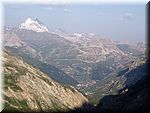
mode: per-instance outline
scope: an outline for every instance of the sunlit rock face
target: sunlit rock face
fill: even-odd
[[[5,109],[3,110],[10,110],[8,109],[22,111],[26,112],[31,111],[64,111],[73,110],[74,108],[81,107],[83,104],[88,102],[88,100],[79,92],[73,87],[71,86],[62,85],[56,82],[43,73],[38,69],[34,68],[33,67],[22,60],[12,55],[7,52],[4,52],[4,56],[3,60],[4,66],[4,89],[3,93],[5,98],[4,99],[4,105]]]

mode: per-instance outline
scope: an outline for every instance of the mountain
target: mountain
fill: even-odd
[[[4,40],[4,46],[14,47],[18,48],[16,47],[21,47],[25,44],[24,43],[15,33],[7,31],[6,27],[5,29],[4,33],[5,31],[4,35],[5,39]]]
[[[41,69],[39,70],[45,73],[51,78],[56,81],[62,84],[72,85],[73,86],[77,84],[78,84],[78,82],[59,69],[56,67],[52,65],[44,63],[35,58],[32,58],[30,55],[23,52],[22,53],[22,48],[21,50],[17,48],[4,47],[6,48],[6,49],[10,51],[10,53],[14,54],[18,57],[20,57],[26,62],[36,68]]]
[[[122,68],[126,67],[126,64],[136,59],[139,55],[144,54],[144,50],[142,45],[137,48],[138,47],[128,45],[128,44],[124,45],[119,43],[117,43],[109,39],[104,39],[93,33],[66,33],[63,29],[59,29],[54,32],[35,32],[31,30],[27,29],[13,28],[7,32],[13,32],[19,39],[25,43],[27,48],[32,48],[30,52],[30,49],[21,48],[17,48],[21,51],[25,53],[30,55],[30,57],[35,58],[44,63],[55,66],[68,75],[73,79],[79,83],[79,84],[75,85],[79,88],[77,89],[82,89],[82,85],[84,87],[90,86],[94,84],[98,81],[99,81],[108,75],[112,73],[116,73],[118,71]],[[39,22],[38,18],[35,20]]]
[[[27,18],[25,22],[21,23],[19,26],[20,29],[23,29],[32,30],[36,32],[49,32],[48,28],[41,23],[37,18],[34,20],[30,19],[32,18]]]
[[[128,44],[117,44],[117,47],[122,51],[127,54],[128,54],[128,56],[132,55],[132,56],[136,57],[142,54],[143,50],[144,52],[146,48],[145,47],[145,46],[140,43],[136,43],[138,44],[136,46]]]
[[[39,54],[38,52],[35,48],[31,46],[27,43],[21,40],[16,33],[11,30],[7,30],[10,28],[6,28],[8,29],[4,31],[4,47],[12,53],[17,55],[15,56],[19,56],[23,58],[23,60],[27,62],[33,66],[40,69],[43,72],[47,74],[53,79],[59,82],[60,83],[64,84],[73,85],[78,84],[78,82],[72,78],[56,67],[46,63],[42,62],[35,57]]]
[[[77,91],[74,87],[66,85],[62,85],[57,82],[56,82],[49,77],[38,69],[31,66],[24,61],[9,53],[8,51],[4,50],[3,64],[4,68],[3,67],[4,81],[4,88],[3,92],[4,98],[3,103],[4,101],[4,108],[3,112],[12,111],[17,111],[28,112],[35,111],[42,112],[44,111],[59,112],[72,110],[76,108],[80,107],[84,104],[88,103],[88,100],[81,93]]]
[[[139,74],[141,77],[141,79],[138,79],[137,82],[129,86],[127,86],[120,91],[119,90],[119,94],[113,95],[104,96],[100,101],[100,102],[97,107],[101,112],[105,111],[110,112],[128,113],[135,112],[145,112],[149,110],[148,106],[150,101],[149,100],[149,82],[148,84],[149,76],[148,70],[149,64],[148,62],[141,65],[135,69],[132,70],[128,73],[134,73],[136,70],[136,74]],[[130,77],[130,78],[135,75],[130,74],[132,75],[128,75],[127,80],[128,82],[128,77]],[[143,69],[143,65],[146,68],[144,69]],[[142,67],[143,70],[141,70]],[[136,80],[136,78],[133,79]]]
[[[9,47],[18,49],[16,48],[20,49],[18,48],[24,48],[21,50],[33,56],[36,54],[36,50],[30,46],[25,42],[20,39],[21,38],[17,36],[19,35],[15,35],[17,34],[13,32],[11,28],[6,27],[4,30],[4,47]]]
[[[145,96],[141,90],[147,90],[145,83],[145,76],[147,72],[145,70],[146,66],[145,49],[146,49],[144,44],[140,42],[136,44],[116,42],[110,39],[105,39],[94,33],[69,33],[59,28],[53,32],[49,32],[46,26],[38,19],[33,20],[29,17],[24,23],[20,24],[18,28],[14,28],[4,27],[4,49],[6,50],[4,53],[4,67],[5,87],[6,91],[4,95],[6,99],[5,103],[10,109],[13,108],[19,110],[27,111],[36,109],[42,111],[47,109],[54,111],[61,111],[86,109],[96,109],[102,111],[112,110],[113,106],[116,111],[123,111],[120,108],[126,109],[134,107],[138,109],[136,106],[144,106],[136,102],[144,103],[145,99],[140,97],[140,102],[137,98],[139,94]],[[95,104],[98,108],[93,108],[89,103]],[[127,101],[128,97],[131,101]],[[83,95],[82,94],[86,95],[86,99]],[[119,106],[119,109],[116,107]]]
[[[61,111],[72,111],[82,112],[89,108],[89,111],[100,112],[123,112],[142,112],[147,110],[147,106],[149,102],[148,95],[149,88],[148,85],[148,73],[147,71],[148,63],[145,63],[144,58],[137,61],[133,62],[129,65],[129,69],[120,73],[114,78],[110,78],[111,83],[107,84],[103,84],[108,91],[115,90],[112,88],[118,87],[122,82],[125,86],[121,90],[116,89],[116,91],[118,90],[118,94],[104,96],[100,101],[100,102],[95,108],[88,106],[88,100],[80,93],[73,87],[71,86],[62,85],[56,82],[43,73],[38,69],[34,68],[21,59],[20,59],[6,51],[5,50],[3,59],[4,65],[3,71],[4,73],[4,89],[3,93],[5,98],[4,99],[5,107],[4,112],[10,111],[21,111],[25,112],[34,111],[52,111],[56,112]],[[128,85],[127,81],[132,81],[132,84]],[[122,80],[117,78],[122,78],[123,81],[114,81],[117,80]],[[138,78],[140,74],[140,79],[135,78],[135,76]],[[134,80],[129,78],[133,78],[134,75]],[[134,72],[136,74],[130,74]],[[133,82],[135,80],[137,82]]]
[[[128,88],[134,85],[139,81],[145,77],[148,72],[147,71],[147,66],[145,58],[142,56],[140,57],[134,61],[130,62],[126,67],[121,69],[121,70],[116,73],[112,73],[108,75],[99,81],[95,84],[91,86],[82,88],[82,90],[81,91],[85,93],[90,102],[94,104],[98,104],[99,100],[104,97],[110,95],[117,95],[117,94],[126,90],[128,90]]]
[[[116,42],[110,39],[105,39],[93,33],[78,33],[76,32],[72,33],[68,33],[61,29],[59,29],[53,32],[36,32],[31,29],[11,28],[5,28],[7,32],[4,33],[9,34],[8,38],[3,39],[6,40],[12,37],[16,36],[19,40],[15,40],[16,43],[20,43],[23,42],[23,45],[16,48],[15,46],[9,46],[9,44],[4,44],[6,49],[10,51],[23,59],[24,61],[37,68],[48,75],[53,79],[59,83],[71,85],[75,87],[80,91],[86,94],[93,103],[97,103],[99,99],[106,95],[115,94],[117,93],[117,90],[122,88],[126,77],[119,77],[119,74],[128,71],[128,65],[132,62],[136,61],[139,57],[145,55],[145,46],[141,43],[136,44],[132,45],[128,43],[122,43]],[[39,19],[33,20],[40,24],[42,24]],[[111,86],[115,86],[112,89]],[[117,84],[119,85],[112,85]]]

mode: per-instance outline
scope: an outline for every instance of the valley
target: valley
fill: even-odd
[[[19,27],[9,28],[11,27],[4,27],[4,77],[6,77],[6,84],[5,88],[7,89],[4,93],[7,99],[9,99],[4,102],[10,107],[21,110],[24,107],[30,110],[46,110],[63,111],[80,107],[85,103],[91,104],[103,110],[105,109],[105,104],[105,100],[104,103],[102,99],[110,95],[119,95],[126,94],[130,88],[135,85],[147,75],[146,70],[147,60],[146,62],[145,54],[146,46],[142,43],[138,43],[133,45],[129,43],[121,43],[114,41],[110,39],[104,39],[93,33],[68,33],[61,30],[57,30],[57,32],[50,32],[46,26],[42,25],[39,21],[27,18],[25,22],[20,24]],[[15,66],[17,62],[21,67],[21,72],[17,69],[20,69],[19,66]],[[12,76],[10,75],[16,76],[15,78],[8,78]],[[44,95],[39,98],[38,99],[37,95]],[[37,97],[37,99],[34,103],[33,99]],[[35,92],[30,91],[33,88]],[[14,90],[14,87],[19,89]],[[25,76],[18,76],[20,74]],[[24,104],[22,107],[22,100]],[[7,60],[10,63],[6,63]],[[38,91],[38,94],[34,93]],[[29,100],[23,100],[27,98]],[[101,105],[101,101],[104,105]],[[78,100],[77,103],[74,101]],[[11,86],[11,84],[15,86]],[[57,109],[54,108],[61,108]]]

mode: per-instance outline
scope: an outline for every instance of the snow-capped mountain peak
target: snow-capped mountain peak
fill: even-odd
[[[31,18],[27,18],[26,21],[19,25],[19,28],[22,29],[32,30],[36,32],[49,32],[48,28],[41,23],[38,19],[32,20]]]

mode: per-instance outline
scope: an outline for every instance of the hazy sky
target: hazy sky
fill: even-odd
[[[5,26],[12,26],[10,27],[16,26],[23,22],[25,19],[29,17],[34,19],[37,18],[43,22],[49,29],[50,31],[54,31],[56,29],[60,28],[66,31],[67,32],[93,32],[100,35],[102,37],[110,38],[114,40],[128,40],[133,42],[134,41],[145,41],[145,27],[146,21],[145,23],[146,15],[146,9],[144,4],[128,4],[124,5],[118,4],[109,4],[101,5],[103,4],[95,5],[90,5],[86,4],[86,5],[82,4],[74,5],[36,5],[30,4],[26,5],[16,4],[5,4],[4,7],[4,16]]]

